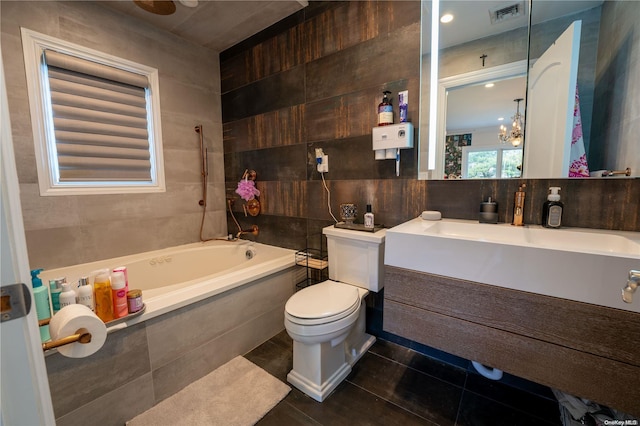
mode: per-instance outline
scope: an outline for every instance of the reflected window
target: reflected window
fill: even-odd
[[[478,147],[466,146],[462,148],[462,178],[476,179],[491,178],[516,178],[521,176],[522,148],[517,148],[505,146],[486,146]]]

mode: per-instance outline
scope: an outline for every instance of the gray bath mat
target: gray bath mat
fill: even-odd
[[[189,385],[177,393],[126,423],[129,426],[157,426],[161,425],[208,426],[214,425],[235,426],[254,425],[292,390],[285,384],[241,356],[238,356],[206,376]]]

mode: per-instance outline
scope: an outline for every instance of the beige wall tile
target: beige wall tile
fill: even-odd
[[[206,142],[213,153],[222,153],[219,62],[218,53],[194,44],[94,2],[3,2],[1,3],[2,43],[15,152],[21,185],[28,248],[32,262],[50,268],[129,254],[136,250],[146,251],[199,240],[201,184],[199,173],[199,139],[193,129],[196,124],[206,125]],[[20,26],[156,68],[159,72],[163,141],[165,147],[166,193],[144,194],[40,197],[36,183],[35,157],[20,35]],[[210,159],[210,171],[215,171],[209,179],[209,211],[225,211],[223,161],[222,155],[212,155]],[[208,214],[210,233],[226,235],[226,217],[222,214]],[[221,200],[212,199],[221,196]]]

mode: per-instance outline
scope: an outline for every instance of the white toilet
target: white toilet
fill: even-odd
[[[330,226],[322,229],[327,238],[327,246],[330,280],[305,288],[292,296],[285,305],[285,328],[293,340],[293,367],[287,376],[288,382],[321,403],[350,372],[351,368],[375,341],[375,337],[365,333],[365,297],[369,291],[377,292],[383,288],[383,278],[385,229],[374,232],[353,231]]]

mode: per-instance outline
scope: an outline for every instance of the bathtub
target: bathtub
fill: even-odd
[[[112,269],[121,266],[126,266],[128,275],[129,289],[141,289],[146,310],[142,315],[133,316],[112,325],[108,324],[108,330],[112,331],[147,320],[196,302],[217,295],[291,267],[295,264],[295,251],[291,250],[243,240],[233,242],[218,240],[201,243],[195,243],[142,253],[43,271],[40,276],[46,286],[51,278],[66,277],[68,283],[76,286],[80,277],[89,275],[93,283],[92,272],[102,268]]]

